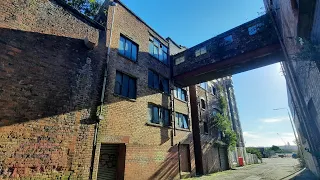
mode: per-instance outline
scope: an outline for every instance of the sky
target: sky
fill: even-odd
[[[204,0],[200,1],[182,0],[133,0],[120,0],[130,9],[163,37],[169,37],[177,43],[187,47],[191,47],[228,30],[244,23],[258,17],[264,10],[263,0]],[[261,146],[284,145],[284,141],[293,144],[294,136],[286,110],[273,111],[276,108],[288,107],[286,87],[285,80],[281,72],[280,64],[274,64],[272,65],[235,75],[233,77],[234,86],[239,113],[246,146]]]

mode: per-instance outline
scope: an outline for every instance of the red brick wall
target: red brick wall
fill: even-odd
[[[14,0],[5,0],[0,2],[1,9],[0,34],[0,117],[0,179],[17,177],[24,178],[29,177],[50,179],[56,177],[73,175],[71,176],[87,179],[89,171],[93,134],[92,115],[95,111],[96,101],[99,97],[99,89],[101,70],[105,48],[97,47],[93,50],[88,50],[83,43],[83,38],[88,37],[92,42],[98,43],[99,32],[96,28],[81,20],[60,6],[49,0],[28,0],[24,1]]]
[[[104,118],[101,122],[98,140],[99,144],[105,143],[126,143],[126,152],[125,179],[158,179],[161,177],[165,179],[171,179],[179,175],[177,168],[178,166],[176,147],[179,142],[192,144],[192,136],[191,131],[176,130],[176,136],[172,136],[173,132],[172,128],[147,125],[148,109],[148,103],[153,103],[164,107],[170,109],[170,95],[164,94],[148,87],[148,69],[150,68],[165,77],[170,78],[170,68],[148,54],[148,50],[149,38],[150,34],[159,39],[163,44],[168,45],[166,41],[146,25],[138,19],[124,7],[120,3],[118,6],[109,8],[108,13],[108,22],[107,27],[111,30],[112,13],[115,8],[114,23],[112,31],[110,60],[108,66],[108,82],[106,90],[106,101],[104,107]],[[117,70],[131,75],[137,79],[137,98],[132,100],[118,96],[114,94],[115,75]],[[118,46],[120,33],[126,35],[133,41],[139,45],[138,62],[133,62],[123,57],[118,54]],[[187,103],[180,102],[175,102],[176,107],[178,112],[188,114],[188,107]],[[98,162],[99,156],[99,145],[98,146],[95,162]],[[97,173],[98,163],[95,163],[95,177]],[[110,35],[110,31],[108,31],[108,38]],[[110,41],[109,37],[107,43],[108,45]],[[129,142],[124,142],[125,138]],[[172,142],[174,146],[171,146]],[[189,154],[193,154],[193,151]]]

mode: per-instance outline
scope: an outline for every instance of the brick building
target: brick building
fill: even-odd
[[[103,71],[106,51],[105,44],[105,32],[102,26],[57,1],[29,0],[23,2],[16,0],[0,1],[1,8],[0,35],[1,33],[0,50],[1,61],[0,70],[1,76],[0,85],[0,179],[33,177],[35,179],[50,179],[62,177],[66,178],[71,177],[75,179],[89,176],[90,163],[94,133],[95,114],[100,96],[102,82],[100,76]],[[84,39],[88,40],[85,46]],[[96,46],[93,50],[92,44]]]
[[[169,179],[178,178],[180,170],[183,175],[189,176],[195,173],[192,133],[191,134],[192,125],[190,121],[190,108],[187,91],[183,94],[176,92],[171,77],[169,42],[162,37],[138,17],[121,2],[117,2],[117,6],[110,6],[108,10],[107,27],[107,44],[110,49],[107,67],[105,95],[106,99],[103,106],[102,120],[100,122],[93,177],[99,179],[104,176],[122,176],[126,179]],[[106,169],[105,161],[109,159],[110,154],[115,154],[114,163],[123,165],[112,168],[113,172]]]
[[[304,1],[293,0],[289,1],[272,0],[274,1],[265,0],[266,9],[272,12],[278,31],[284,51],[286,55],[286,58],[282,65],[287,84],[289,101],[289,105],[299,137],[300,144],[307,167],[315,174],[319,177],[320,175],[320,170],[319,166],[320,162],[320,109],[320,86],[319,82],[320,78],[320,66],[319,59],[315,59],[299,58],[299,54],[305,49],[310,48],[303,44],[310,40],[311,45],[316,45],[320,43],[319,26],[320,28],[320,4],[318,0]],[[299,42],[296,40],[300,38]]]
[[[228,169],[228,152],[225,146],[216,146],[215,142],[221,140],[221,133],[210,125],[211,115],[219,111],[215,87],[221,84],[225,80],[217,80],[191,87],[181,88],[172,79],[172,64],[170,56],[187,49],[178,45],[170,38],[164,39],[123,4],[117,0],[114,4],[106,0],[104,4],[108,9],[106,18],[100,17],[97,21],[107,20],[100,24],[83,15],[60,0],[28,0],[23,3],[17,0],[11,1],[0,1],[1,8],[1,26],[0,54],[1,58],[0,99],[0,178],[22,178],[49,179],[60,178],[83,179],[100,179],[104,177],[123,179],[171,179],[196,175],[196,168],[202,168],[202,174]],[[195,103],[196,109],[191,109],[191,103]]]

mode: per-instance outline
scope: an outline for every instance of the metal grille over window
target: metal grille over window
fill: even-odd
[[[137,44],[132,41],[121,35],[120,37],[118,50],[119,54],[123,55],[128,58],[132,60],[133,61],[137,61],[137,58],[138,48]]]
[[[128,75],[122,73],[117,71],[116,74],[116,78],[114,90],[114,93],[122,96],[131,98],[132,99],[136,99],[136,79],[128,76]]]
[[[150,54],[154,57],[158,59],[159,61],[164,63],[164,64],[168,65],[168,48],[161,43],[160,42],[160,41],[155,38],[151,37],[149,39],[149,54]]]
[[[160,106],[155,105],[151,104],[148,104],[148,122],[155,124],[160,124],[164,126],[170,126],[169,110]]]

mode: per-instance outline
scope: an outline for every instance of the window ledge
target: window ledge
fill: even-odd
[[[168,67],[170,67],[169,64],[169,59],[166,60],[168,60],[168,64],[166,64],[161,61],[149,53],[148,53],[150,57],[151,57],[159,62],[164,65]]]
[[[132,99],[128,97],[124,96],[114,93],[112,94],[116,97],[117,97],[125,99],[132,102],[136,102],[137,100],[136,99]]]
[[[157,91],[157,92],[167,96],[170,96],[170,93],[167,93],[155,88],[149,86],[147,87],[153,90],[153,91]]]
[[[169,126],[164,126],[160,124],[153,123],[149,122],[145,123],[145,125],[150,126],[159,127],[164,128],[168,128],[169,129],[173,127]]]
[[[136,61],[135,61],[131,59],[120,53],[119,52],[118,50],[117,54],[122,57],[130,61],[131,62],[136,63],[134,64],[138,64],[138,56]]]
[[[184,103],[188,103],[188,101],[185,101],[175,97],[174,98],[179,101]]]
[[[181,131],[191,132],[191,130],[189,129],[177,128],[175,129]]]

